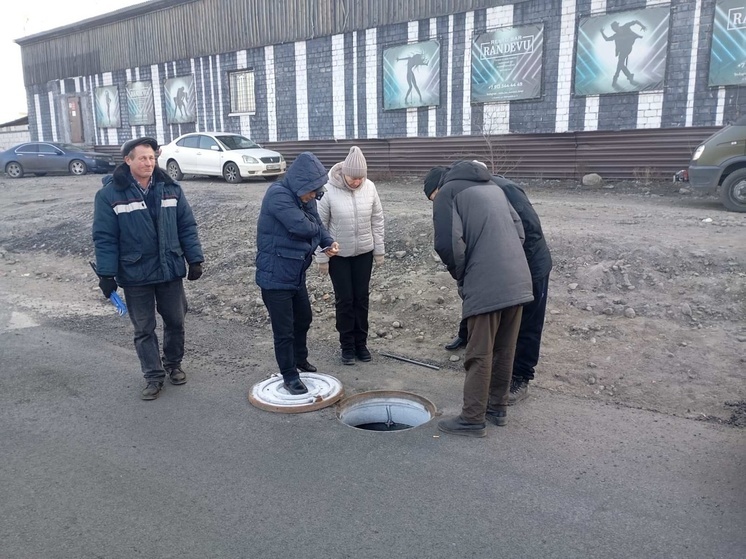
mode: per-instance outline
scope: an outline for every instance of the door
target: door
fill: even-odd
[[[68,105],[68,116],[70,124],[70,138],[72,144],[84,143],[83,122],[80,107],[80,99],[77,97],[69,97],[67,101]]]
[[[30,143],[19,146],[15,151],[13,159],[20,163],[24,171],[32,173],[40,171],[44,173],[44,169],[40,168],[38,144],[34,143]]]
[[[196,155],[199,145],[199,135],[191,135],[183,138],[177,143],[173,153],[173,157],[180,166],[182,173],[187,174],[194,174],[198,173],[198,160]]]
[[[38,144],[37,168],[39,171],[46,172],[58,172],[67,170],[68,160],[64,155],[62,151],[51,145],[44,143]]]
[[[199,167],[199,173],[214,176],[220,176],[222,173],[222,151],[219,145],[212,137],[201,135],[200,138],[199,150],[197,152],[197,160]]]

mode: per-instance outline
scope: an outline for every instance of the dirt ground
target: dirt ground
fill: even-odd
[[[575,181],[521,181],[540,216],[555,263],[551,279],[542,353],[532,390],[549,398],[553,391],[673,415],[743,427],[746,420],[746,214],[726,213],[716,198],[692,194],[671,183],[608,182],[598,188],[582,187]],[[0,176],[0,303],[18,311],[17,320],[43,322],[63,320],[67,325],[86,317],[112,315],[113,309],[103,298],[87,262],[94,256],[90,232],[93,198],[102,178],[99,174],[80,177],[28,177],[16,180]],[[460,303],[453,280],[432,250],[431,204],[422,193],[420,176],[376,180],[386,216],[386,263],[374,273],[371,288],[371,351],[389,352],[458,372],[463,352],[449,353],[442,348],[455,335],[460,317]],[[199,282],[187,282],[191,320],[200,319],[222,328],[236,323],[254,333],[253,341],[270,371],[273,367],[269,323],[254,280],[255,226],[260,202],[268,183],[255,181],[233,186],[217,179],[187,177],[182,183],[197,218],[206,259],[205,274]],[[315,316],[310,339],[332,356],[337,349],[331,281],[310,268],[307,279]]]

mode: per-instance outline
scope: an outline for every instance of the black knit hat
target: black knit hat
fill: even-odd
[[[154,152],[158,152],[159,146],[157,140],[151,137],[140,137],[138,138],[132,139],[124,143],[122,147],[122,156],[124,157],[128,156],[131,151],[137,146],[142,145],[146,145],[151,146]]]
[[[424,180],[424,193],[429,200],[433,192],[438,189],[441,185],[442,180],[448,168],[444,166],[436,166],[428,172]]]

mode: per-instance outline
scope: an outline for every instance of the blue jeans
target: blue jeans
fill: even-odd
[[[306,362],[308,356],[307,341],[307,334],[312,321],[312,311],[305,283],[298,290],[275,290],[261,289],[262,297],[269,313],[273,334],[275,357],[284,380],[289,381],[299,378],[299,374],[295,364]]]
[[[141,286],[123,287],[129,316],[134,327],[134,343],[140,362],[144,377],[149,382],[162,382],[165,378],[165,369],[180,367],[184,353],[185,331],[184,326],[187,303],[182,280]],[[156,331],[156,310],[163,320],[163,361],[161,357]]]

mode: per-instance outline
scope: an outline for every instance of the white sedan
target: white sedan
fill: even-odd
[[[240,183],[244,178],[261,177],[267,180],[273,180],[286,171],[286,163],[284,157],[277,152],[265,149],[246,137],[233,133],[199,132],[182,135],[167,145],[162,146],[158,161],[160,167],[165,169],[174,180],[181,180],[185,174],[195,175],[222,176],[228,183]]]

